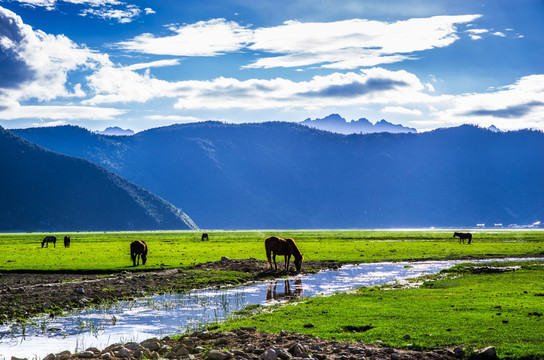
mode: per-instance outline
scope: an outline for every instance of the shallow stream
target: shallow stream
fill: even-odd
[[[402,282],[410,278],[436,273],[443,269],[453,266],[462,261],[428,261],[424,262],[375,263],[355,265],[347,265],[337,270],[329,270],[310,275],[300,275],[284,279],[255,283],[240,287],[214,290],[204,290],[186,294],[157,295],[132,301],[124,301],[112,305],[75,311],[64,316],[55,318],[41,317],[31,319],[24,327],[19,324],[0,325],[0,360],[8,359],[12,356],[29,358],[43,358],[48,354],[68,350],[72,352],[82,351],[90,347],[104,348],[114,343],[139,342],[149,338],[183,333],[210,323],[226,319],[234,312],[252,304],[269,304],[291,298],[322,296],[366,286],[379,285],[394,282]],[[488,262],[494,260],[480,260],[476,262]],[[522,259],[502,259],[501,261]]]

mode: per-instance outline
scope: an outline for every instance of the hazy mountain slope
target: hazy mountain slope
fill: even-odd
[[[497,133],[470,126],[465,126],[419,134],[399,134],[339,135],[289,123],[276,123],[229,125],[213,122],[159,128],[117,139],[118,143],[109,150],[95,139],[98,156],[93,156],[93,151],[83,151],[76,140],[70,154],[85,154],[91,160],[106,163],[125,177],[186,210],[201,227],[216,228],[362,228],[440,226],[474,226],[478,223],[529,224],[544,217],[544,187],[540,184],[544,174],[544,133],[528,131]]]
[[[194,225],[189,217],[172,205],[109,171],[86,160],[63,155],[46,150],[5,130],[0,127],[0,166],[4,175],[0,178],[0,196],[2,203],[0,210],[0,231],[72,230],[119,230],[188,229]]]

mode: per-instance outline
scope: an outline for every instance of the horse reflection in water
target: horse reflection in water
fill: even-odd
[[[272,281],[267,283],[266,301],[279,300],[285,299],[286,300],[300,298],[304,292],[302,281],[301,279],[295,279],[294,283],[292,288],[289,280],[283,280],[284,284],[284,291],[279,293],[277,289],[279,280]]]

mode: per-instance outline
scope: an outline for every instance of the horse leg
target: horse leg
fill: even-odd
[[[277,270],[276,256],[275,252],[273,255],[273,259],[275,270]]]
[[[267,249],[266,252],[268,267],[270,269],[272,268],[271,259],[271,250]]]
[[[289,254],[290,255],[285,255],[285,269],[288,273],[289,271],[289,267],[290,259],[291,255]]]

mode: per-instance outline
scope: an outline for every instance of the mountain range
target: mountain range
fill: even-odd
[[[52,150],[94,162],[137,184],[187,212],[200,227],[214,229],[313,228],[473,227],[477,224],[531,224],[544,218],[544,134],[536,131],[496,132],[472,126],[463,126],[422,133],[386,133],[342,135],[315,129],[300,124],[277,122],[242,124],[238,125],[215,122],[203,122],[150,129],[127,137],[102,136],[74,126],[12,130],[17,134],[33,142]]]
[[[366,134],[383,132],[394,133],[415,133],[418,131],[413,128],[405,127],[399,124],[393,124],[383,119],[374,124],[365,118],[361,118],[358,120],[347,121],[338,114],[331,114],[324,118],[311,119],[309,118],[299,123],[301,124],[318,129],[343,134]]]
[[[81,231],[130,230],[193,229],[197,226],[187,215],[169,203],[101,166],[86,160],[49,151],[18,136],[0,127],[0,167],[3,173],[0,179],[0,231]]]

